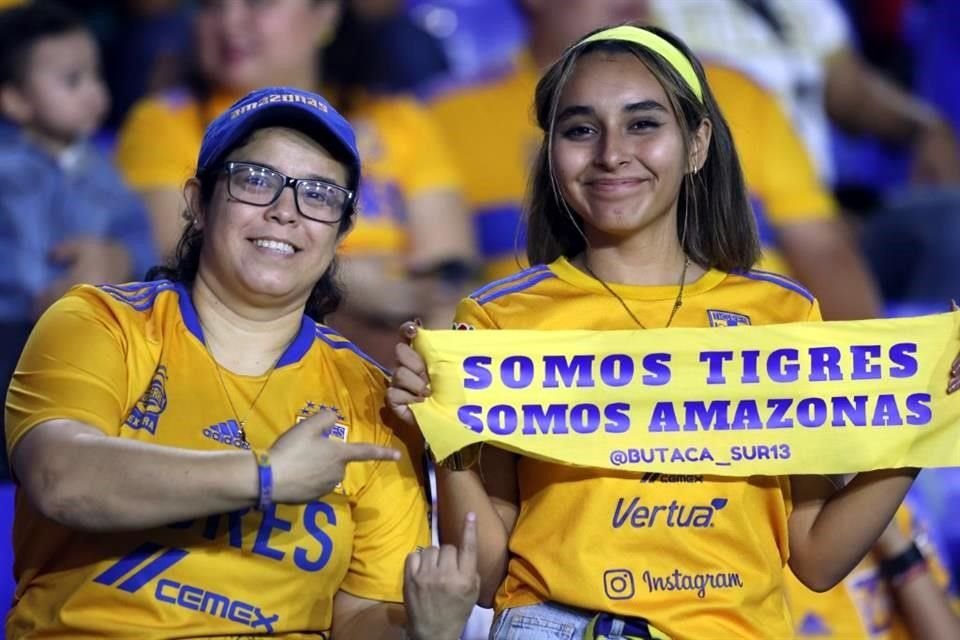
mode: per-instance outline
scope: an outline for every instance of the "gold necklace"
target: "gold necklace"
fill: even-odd
[[[632,320],[641,328],[646,330],[647,328],[637,317],[621,297],[602,279],[597,276],[590,267],[585,254],[584,253],[583,262],[584,267],[591,277],[597,280],[618,302]],[[686,276],[690,262],[689,256],[685,256],[684,262],[680,277],[678,293],[664,328],[669,328],[674,320],[676,314],[682,305],[682,298],[685,285]]]
[[[209,354],[214,366],[221,390],[223,393],[239,426],[239,431],[238,435],[242,442],[249,445],[246,433],[246,423],[261,396],[265,390],[277,366],[279,359],[272,365],[264,381],[261,385],[254,397],[242,420],[241,419],[223,378],[222,372],[222,368],[212,354]]]

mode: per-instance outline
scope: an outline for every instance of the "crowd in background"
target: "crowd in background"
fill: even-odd
[[[483,282],[521,268],[523,195],[538,139],[530,110],[536,78],[567,44],[597,26],[641,18],[677,32],[707,64],[709,80],[734,133],[765,249],[762,268],[795,277],[819,297],[827,321],[945,311],[960,294],[955,258],[960,256],[960,85],[951,66],[960,49],[960,4],[951,0],[561,0],[504,0],[75,0],[63,3],[72,13],[56,13],[61,36],[42,39],[24,54],[30,29],[0,17],[0,238],[9,265],[0,278],[0,375],[4,388],[38,314],[75,283],[142,280],[147,268],[173,253],[184,223],[182,190],[207,124],[237,97],[259,86],[291,85],[321,92],[346,114],[358,131],[365,173],[360,196],[360,221],[340,252],[340,275],[346,286],[347,305],[328,321],[388,367],[399,324],[420,317],[427,327],[447,328],[455,301]],[[960,529],[944,517],[960,499],[960,476],[934,471],[922,475],[912,501],[929,516],[954,575],[960,578]],[[2,585],[0,601],[7,602],[13,585]]]

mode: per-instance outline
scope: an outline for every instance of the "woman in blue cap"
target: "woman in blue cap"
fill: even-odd
[[[281,636],[287,638],[456,638],[477,595],[475,532],[471,513],[461,547],[431,548],[425,498],[410,453],[382,413],[387,382],[382,370],[349,342],[321,323],[341,299],[334,280],[335,251],[354,221],[361,166],[352,127],[318,95],[287,88],[267,88],[245,96],[208,126],[195,174],[184,186],[188,223],[171,266],[157,269],[151,282],[76,287],[54,304],[38,323],[18,364],[7,403],[7,444],[19,484],[14,537],[18,596],[7,622],[7,637],[136,638]]]

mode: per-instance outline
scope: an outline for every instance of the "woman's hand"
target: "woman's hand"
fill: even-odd
[[[477,535],[475,514],[469,512],[465,517],[462,541],[459,546],[447,545],[426,548],[408,555],[406,562],[404,580],[404,600],[408,618],[408,631],[414,640],[455,640],[459,638],[469,616],[478,599],[480,579],[477,569]]]
[[[946,391],[947,394],[951,394],[960,389],[960,356],[959,354],[952,364],[948,381],[948,385]]]
[[[324,410],[294,426],[278,438],[268,452],[273,472],[273,501],[278,503],[303,504],[329,494],[343,480],[347,463],[383,460],[397,461],[400,457],[400,452],[393,449],[365,443],[348,443],[328,436],[336,423],[337,417],[333,411]]]
[[[405,422],[411,425],[416,425],[415,418],[409,406],[414,403],[422,402],[431,392],[425,361],[409,344],[416,336],[418,328],[414,322],[407,322],[401,326],[401,341],[396,348],[396,365],[387,394],[387,400],[390,407],[397,416]]]

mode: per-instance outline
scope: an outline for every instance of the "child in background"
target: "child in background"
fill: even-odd
[[[4,394],[22,346],[37,316],[74,284],[122,281],[142,276],[157,261],[145,209],[135,195],[125,187],[109,160],[87,143],[106,115],[109,99],[100,74],[97,45],[82,20],[62,8],[45,2],[28,4],[0,11],[0,250],[7,264],[0,277],[0,389]]]

